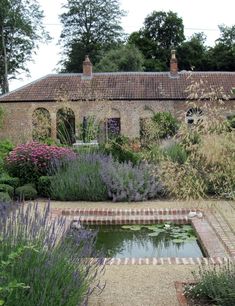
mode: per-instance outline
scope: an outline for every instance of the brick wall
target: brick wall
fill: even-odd
[[[1,105],[5,111],[4,125],[0,132],[0,138],[7,137],[17,144],[32,139],[32,115],[35,109],[40,108],[45,108],[50,112],[51,118],[51,123],[52,137],[56,138],[56,114],[59,109],[68,106],[72,109],[75,115],[76,125],[82,122],[82,117],[94,115],[101,122],[106,118],[112,117],[113,113],[120,114],[121,124],[121,133],[130,137],[139,137],[139,122],[140,118],[150,117],[153,112],[169,111],[174,115],[184,120],[184,116],[189,107],[184,101],[101,101],[79,101],[66,104],[62,102],[15,102],[1,103]],[[223,111],[225,116],[231,113],[235,113],[235,100],[231,101],[227,101]],[[202,103],[198,105],[203,109],[204,105]]]

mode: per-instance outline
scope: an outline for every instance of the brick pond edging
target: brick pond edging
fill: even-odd
[[[229,260],[235,260],[235,236],[223,218],[214,215],[212,211],[197,209],[199,210],[185,208],[175,209],[117,209],[64,209],[56,208],[52,210],[52,216],[65,216],[71,223],[79,221],[82,224],[96,225],[133,224],[149,224],[165,222],[173,222],[179,224],[191,224],[196,231],[198,238],[207,257],[187,258],[179,258],[175,257],[171,258],[160,258],[156,257],[150,258],[109,258],[105,259],[107,265],[162,265],[166,264],[171,265],[175,265],[221,264]]]

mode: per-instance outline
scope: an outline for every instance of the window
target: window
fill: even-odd
[[[120,134],[121,128],[120,118],[108,118],[106,124],[106,131],[108,138],[111,138],[115,137]]]
[[[186,116],[186,123],[191,124],[197,124],[201,122],[202,120],[203,113],[201,109],[197,107],[193,107],[195,108],[191,108],[187,111]]]

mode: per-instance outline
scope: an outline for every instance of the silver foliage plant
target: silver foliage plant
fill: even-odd
[[[163,192],[164,188],[158,177],[156,169],[153,169],[154,166],[149,164],[145,162],[141,162],[140,164],[134,165],[130,162],[119,163],[118,161],[114,161],[111,156],[106,160],[101,159],[101,168],[100,170],[101,176],[108,190],[108,195],[114,202],[119,201],[142,201],[155,198],[160,196]]]

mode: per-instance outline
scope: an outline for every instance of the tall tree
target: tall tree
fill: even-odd
[[[184,28],[182,19],[175,13],[171,11],[167,12],[161,11],[155,11],[145,18],[144,24],[143,28],[138,31],[131,34],[129,38],[129,42],[136,45],[145,56],[145,62],[146,70],[168,70],[168,66],[170,55],[170,50],[179,46],[185,39],[184,34]]]
[[[194,33],[189,39],[189,40],[183,42],[177,49],[177,57],[179,65],[180,70],[189,70],[202,71],[206,69],[207,69],[207,51],[208,47],[205,45],[206,37],[203,33]]]
[[[9,82],[8,84],[9,77],[14,78],[19,72],[27,70],[25,63],[29,60],[31,60],[33,51],[37,46],[39,41],[45,39],[49,39],[49,35],[44,30],[42,23],[43,13],[37,1],[35,0],[0,0],[0,8],[1,6],[0,15],[0,84],[2,93],[7,93],[9,90]]]
[[[108,72],[129,71],[143,71],[144,69],[144,57],[142,53],[138,50],[136,46],[127,44],[115,49],[113,49],[107,52],[95,66],[95,71],[100,72]]]
[[[64,58],[61,62],[63,66],[63,71],[70,72],[82,72],[82,63],[87,53],[95,65],[97,62],[104,53],[116,44],[120,43],[123,37],[123,30],[120,24],[120,21],[125,12],[120,9],[119,4],[119,0],[68,0],[65,6],[66,12],[61,15],[61,21],[63,25],[63,29],[61,35],[61,42],[64,48]]]
[[[208,70],[221,71],[234,71],[235,69],[235,25],[228,27],[220,24],[219,28],[220,32],[220,36],[216,41],[216,42],[215,46],[209,49],[208,54]]]

